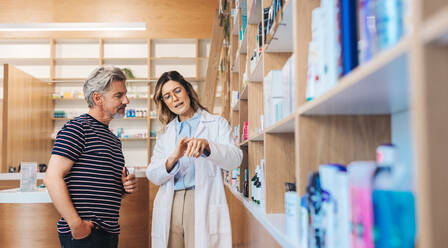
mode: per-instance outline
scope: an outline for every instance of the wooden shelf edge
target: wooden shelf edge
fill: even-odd
[[[248,12],[247,17],[247,23],[250,24],[257,24],[262,21],[261,6],[261,0],[254,0],[252,3],[252,5]]]
[[[285,214],[266,214],[263,208],[245,198],[242,194],[234,189],[228,184],[224,183],[234,197],[241,201],[246,208],[252,215],[277,242],[283,247],[291,247],[298,248],[299,246],[298,241],[293,241],[286,235],[285,230],[285,226],[284,222]]]
[[[336,85],[336,86],[326,92],[317,98],[303,104],[299,107],[298,111],[300,115],[306,115],[310,111],[316,107],[323,104],[332,98],[337,96],[337,95],[359,83],[365,78],[386,66],[393,61],[402,55],[408,53],[410,49],[411,37],[403,37],[401,41],[394,47],[377,55],[370,61],[365,64],[359,66],[347,75],[340,79]]]
[[[247,146],[248,145],[248,141],[250,140],[246,140],[242,142],[238,145],[241,147],[242,146]]]
[[[201,59],[207,59],[209,58],[201,57],[152,57],[149,59],[154,60],[182,60],[189,61],[196,60],[196,58]]]
[[[295,125],[294,123],[295,119],[298,115],[298,112],[294,112],[285,117],[281,120],[275,123],[271,126],[262,131],[266,134],[271,133],[293,133],[296,131],[294,130],[281,131],[277,130],[280,129],[286,125],[291,124],[292,121],[293,127],[293,129]]]
[[[421,35],[425,43],[437,43],[448,44],[448,6],[447,6],[440,10],[434,15],[424,22]]]
[[[248,37],[247,36],[247,26],[246,29],[243,34],[243,38],[241,44],[238,48],[237,50],[237,54],[247,54],[247,41]],[[239,44],[239,39],[238,42]]]
[[[264,132],[260,132],[250,137],[249,138],[248,140],[252,142],[257,142],[264,141],[264,136],[265,132],[263,131]]]
[[[262,53],[258,59],[257,63],[256,61],[255,69],[250,73],[249,80],[251,82],[263,82],[264,78],[263,77],[263,72],[264,58],[264,54]]]
[[[273,26],[269,32],[268,36],[266,40],[266,44],[264,45],[263,50],[264,52],[273,53],[279,52],[282,53],[293,53],[293,51],[292,46],[290,50],[284,51],[270,51],[269,52],[271,43],[276,35],[281,23],[283,22],[286,17],[283,15],[288,11],[290,11],[289,15],[291,15],[290,18],[292,18],[292,8],[293,8],[292,4],[292,0],[288,0],[284,5],[282,9],[281,15],[276,17],[275,26]],[[290,25],[292,26],[292,22]],[[291,26],[291,31],[292,29],[292,27]]]
[[[247,83],[241,94],[240,99],[243,100],[247,100],[248,98],[248,88]]]

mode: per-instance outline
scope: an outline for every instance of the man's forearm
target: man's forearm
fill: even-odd
[[[46,175],[45,182],[47,188],[50,196],[53,202],[53,203],[57,210],[66,221],[69,225],[71,227],[81,222],[81,219],[74,206],[69,196],[68,190],[64,180],[56,176]]]

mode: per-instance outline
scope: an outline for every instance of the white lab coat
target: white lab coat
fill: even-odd
[[[238,167],[242,160],[242,152],[234,143],[231,128],[226,120],[220,116],[212,115],[204,110],[200,110],[201,118],[194,137],[208,139],[211,154],[207,157],[196,158],[194,162],[195,170],[195,248],[230,248],[232,244],[230,218],[224,188],[221,169],[230,170]],[[167,173],[165,165],[167,159],[174,151],[176,147],[176,127],[174,119],[168,124],[164,133],[158,137],[151,160],[146,172],[147,178],[153,183],[160,186],[154,202],[152,221],[152,248],[166,248],[168,244],[174,189],[174,176]]]

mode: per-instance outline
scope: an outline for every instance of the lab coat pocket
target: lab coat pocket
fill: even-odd
[[[212,205],[210,208],[208,221],[209,233],[210,235],[217,234],[222,234],[229,233],[230,229],[230,220],[229,213],[227,209],[227,205]]]

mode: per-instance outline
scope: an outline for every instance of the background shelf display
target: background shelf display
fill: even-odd
[[[59,38],[55,39],[16,39],[0,40],[0,62],[12,64],[33,76],[48,82],[53,85],[53,103],[55,111],[64,111],[65,118],[53,118],[53,137],[68,120],[88,111],[82,91],[82,86],[87,76],[97,67],[101,65],[110,65],[129,69],[135,78],[127,80],[128,97],[130,101],[126,109],[145,110],[147,117],[117,119],[111,122],[110,126],[112,130],[123,127],[124,135],[129,135],[131,138],[123,138],[123,150],[127,166],[146,167],[149,162],[156,135],[161,126],[155,113],[155,108],[150,97],[158,78],[162,72],[170,70],[178,70],[192,83],[196,90],[202,90],[202,81],[205,77],[211,40],[203,39],[155,39],[133,38]],[[132,136],[145,137],[149,138],[136,138]]]
[[[439,175],[447,170],[427,165],[433,163],[442,164],[426,156],[431,154],[444,161],[444,157],[440,144],[448,145],[439,137],[442,126],[447,120],[442,91],[447,92],[447,87],[443,80],[447,79],[448,4],[440,1],[413,1],[410,13],[403,12],[403,33],[392,46],[378,48],[368,61],[363,61],[343,74],[339,74],[334,85],[310,100],[307,94],[309,71],[309,48],[313,37],[312,31],[322,26],[313,26],[313,10],[319,7],[328,9],[327,1],[292,1],[248,0],[248,24],[241,44],[235,34],[229,38],[230,46],[221,53],[227,54],[230,76],[222,77],[227,80],[230,92],[239,91],[239,111],[229,108],[230,123],[245,157],[238,171],[240,184],[229,183],[231,219],[239,223],[245,223],[243,227],[231,227],[253,230],[243,233],[233,232],[235,246],[242,246],[277,242],[273,247],[298,247],[297,242],[287,243],[278,236],[285,224],[271,225],[266,223],[266,217],[272,214],[286,216],[284,202],[284,182],[296,182],[298,197],[305,195],[309,174],[318,171],[321,164],[335,163],[347,165],[353,161],[376,160],[375,148],[384,143],[393,143],[399,148],[397,159],[408,176],[407,182],[417,194],[418,206],[427,208],[418,210],[419,230],[425,229],[416,240],[416,246],[435,247],[446,239],[439,230],[448,219],[448,214],[442,208],[432,206],[426,196],[436,197],[440,185],[446,185]],[[261,161],[264,161],[264,203],[255,203],[252,190],[256,188],[251,182]],[[272,94],[272,88],[265,88],[267,81],[274,87],[285,87],[288,77],[287,63],[291,63],[292,99],[285,92]],[[269,30],[265,30],[264,10],[279,2],[284,3],[270,24]],[[275,122],[266,124],[266,110],[274,112]],[[281,70],[281,80],[276,81],[268,74]],[[288,101],[292,101],[292,108],[283,113],[278,113]],[[259,221],[240,220],[247,212]],[[436,220],[435,208],[445,221]],[[232,22],[232,30],[239,30],[238,22]],[[258,25],[261,21],[263,32],[259,38]],[[258,228],[257,224],[264,227],[270,236]],[[267,102],[264,98],[269,95],[275,101]],[[234,1],[230,1],[232,7],[240,10]],[[334,41],[323,38],[325,45]],[[253,21],[254,16],[261,16],[259,21]],[[258,14],[253,16],[253,11],[258,8]],[[249,237],[260,237],[257,242]],[[422,236],[433,240],[423,241]],[[248,193],[243,186],[248,183]],[[337,63],[344,63],[347,56]],[[429,131],[430,126],[438,130]],[[263,44],[257,43],[261,37]],[[360,56],[357,48],[355,56]],[[246,169],[249,176],[244,175]],[[448,202],[445,197],[442,202]]]
[[[267,52],[293,52],[293,14],[292,16],[293,7],[292,1],[287,1],[286,5],[282,12],[283,14],[278,16],[277,20],[278,20],[275,24],[271,29],[267,38],[267,44],[265,50]]]
[[[409,39],[404,39],[393,48],[378,55],[371,61],[353,71],[342,79],[335,87],[316,99],[312,100],[301,107],[299,113],[306,115],[319,115],[382,114],[391,114],[407,110],[409,107],[409,81],[408,77],[409,71],[408,59],[408,54],[410,43]]]

